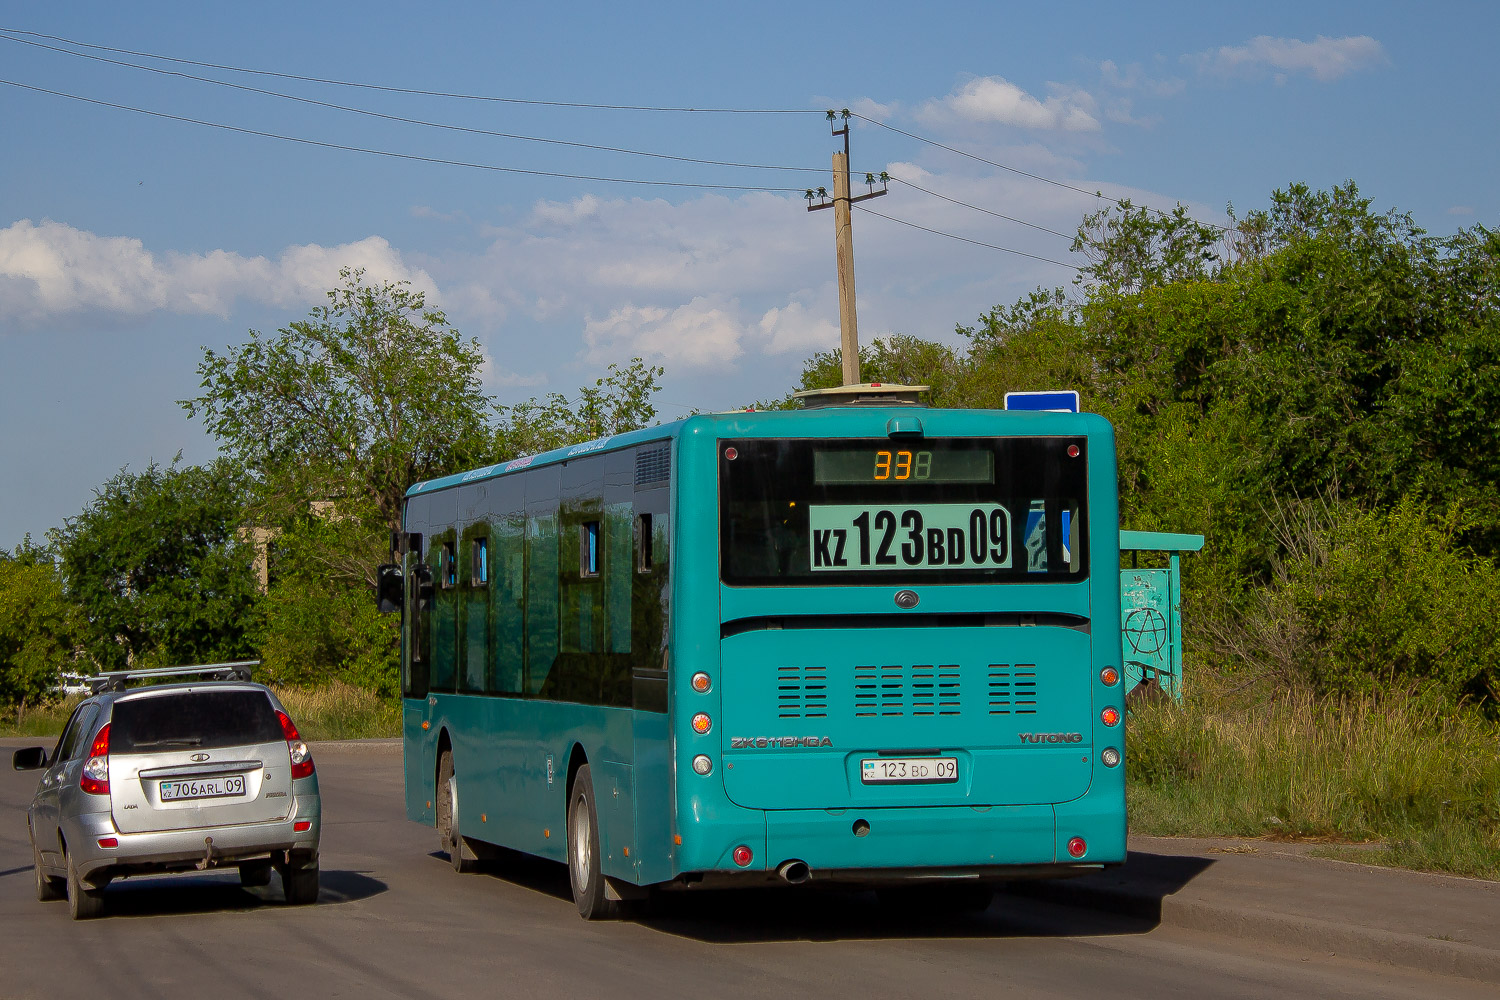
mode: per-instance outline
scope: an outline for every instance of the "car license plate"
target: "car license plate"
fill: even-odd
[[[218,777],[201,779],[164,780],[160,782],[160,797],[162,801],[238,796],[246,795],[245,778],[242,774]]]
[[[866,784],[933,783],[953,782],[957,780],[957,759],[952,757],[918,757],[914,758],[884,757],[863,759],[861,763],[862,782]]]

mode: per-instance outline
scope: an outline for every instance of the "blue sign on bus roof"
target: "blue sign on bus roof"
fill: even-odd
[[[1050,412],[1080,412],[1079,393],[1075,390],[1058,390],[1056,391],[1033,391],[1007,392],[1005,396],[1005,409]]]

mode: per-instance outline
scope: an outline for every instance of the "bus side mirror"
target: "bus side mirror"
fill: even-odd
[[[401,611],[403,596],[403,577],[400,567],[394,564],[383,564],[377,568],[377,605],[379,613],[392,613]]]

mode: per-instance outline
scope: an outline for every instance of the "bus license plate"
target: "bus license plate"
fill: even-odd
[[[934,783],[953,782],[957,780],[957,759],[952,757],[935,757],[903,758],[892,757],[888,758],[868,758],[862,760],[862,780],[863,784]]]
[[[242,774],[204,779],[180,780],[168,780],[160,782],[160,797],[162,801],[238,796],[246,795],[245,778]]]

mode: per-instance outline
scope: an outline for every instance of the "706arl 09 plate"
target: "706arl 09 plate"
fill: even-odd
[[[862,759],[861,764],[861,776],[863,784],[940,783],[957,781],[957,759],[953,757],[882,757]]]
[[[232,775],[230,776],[196,780],[176,780],[162,781],[160,785],[160,796],[162,801],[219,797],[242,796],[246,794],[244,775]]]

